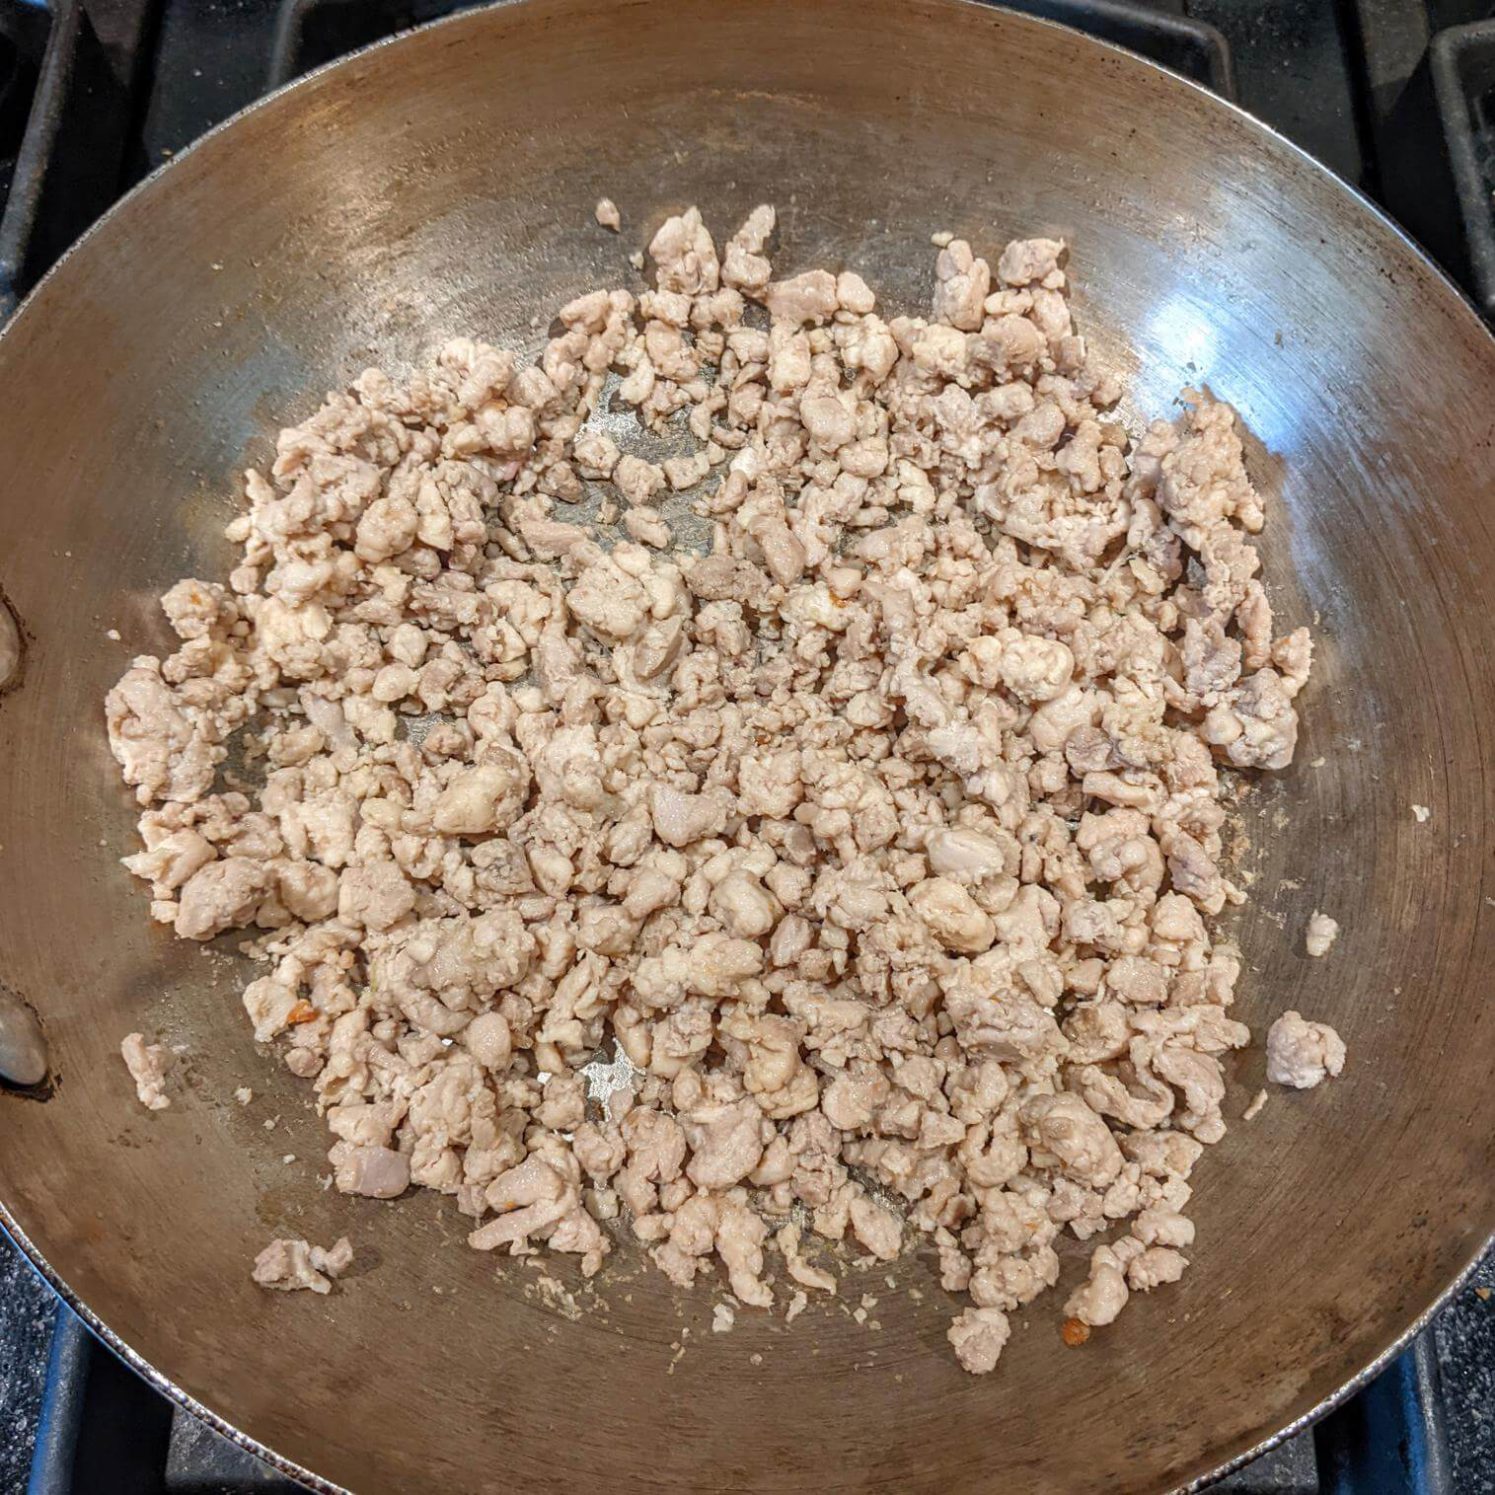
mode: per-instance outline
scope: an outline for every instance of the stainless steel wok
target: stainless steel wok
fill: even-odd
[[[1462,300],[1395,229],[1316,165],[1242,114],[1174,77],[1074,34],[954,0],[683,0],[682,4],[531,0],[461,17],[321,72],[220,129],[121,205],[53,273],[0,339],[0,581],[27,638],[21,682],[0,700],[0,979],[42,1014],[57,1082],[50,1100],[0,1097],[0,1189],[6,1224],[93,1324],[167,1390],[320,1489],[1152,1492],[1198,1480],[1312,1414],[1396,1347],[1477,1254],[1495,1222],[1495,1033],[1491,740],[1495,725],[1495,344]],[[1322,644],[1297,765],[1248,801],[1256,896],[1237,933],[1248,964],[1240,1005],[1253,1025],[1292,1005],[1337,1024],[1352,1055],[1345,1077],[1315,1093],[1276,1095],[1200,1164],[1194,1270],[1076,1350],[1060,1343],[1056,1297],[1033,1306],[992,1378],[962,1375],[944,1348],[947,1307],[924,1260],[869,1278],[879,1330],[823,1308],[793,1324],[745,1313],[731,1335],[709,1334],[711,1292],[680,1295],[623,1249],[575,1321],[525,1291],[535,1274],[464,1248],[465,1223],[433,1196],[386,1204],[327,1195],[316,1182],[323,1143],[304,1088],[254,1045],[237,1000],[245,969],[147,925],[143,890],[118,867],[134,818],[104,745],[99,701],[130,655],[166,643],[153,598],[179,575],[222,575],[238,468],[265,455],[270,433],[376,358],[398,367],[458,330],[534,347],[546,331],[532,319],[588,286],[630,280],[626,258],[668,211],[695,201],[723,231],[760,199],[780,206],[779,267],[845,263],[908,308],[928,296],[931,230],[948,227],[988,250],[1013,233],[1068,237],[1085,328],[1105,354],[1134,372],[1138,414],[1164,412],[1181,386],[1206,384],[1236,406],[1254,435],[1256,476],[1275,495],[1266,569],[1286,621],[1316,619]],[[263,1294],[247,1275],[254,1251],[281,1233],[355,1240],[359,1267],[329,1300]],[[135,1104],[116,1046],[135,1027],[187,1046],[187,1093],[159,1116]],[[1304,958],[1301,925],[1318,906],[1345,926],[1329,959]],[[1263,1078],[1260,1050],[1241,1057],[1226,1105],[1236,1115]],[[621,238],[591,222],[603,192],[623,208]]]

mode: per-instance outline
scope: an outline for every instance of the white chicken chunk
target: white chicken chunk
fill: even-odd
[[[1337,1077],[1343,1070],[1347,1052],[1344,1042],[1333,1028],[1325,1024],[1305,1020],[1297,1011],[1289,1010],[1272,1023],[1267,1036],[1267,1077],[1273,1083],[1300,1089],[1315,1088],[1327,1078]]]
[[[1305,944],[1306,952],[1310,957],[1320,958],[1328,954],[1340,931],[1340,926],[1333,918],[1315,909],[1311,916],[1305,934]]]
[[[255,1283],[266,1288],[283,1291],[309,1290],[319,1295],[327,1295],[331,1290],[333,1280],[342,1275],[352,1263],[353,1252],[347,1237],[342,1237],[330,1248],[315,1247],[298,1238],[277,1238],[264,1248],[255,1259],[252,1276]]]
[[[965,1309],[951,1324],[947,1337],[962,1368],[974,1374],[987,1374],[994,1370],[1011,1333],[1011,1326],[1006,1314],[996,1308],[978,1308]]]
[[[156,1111],[168,1108],[171,1102],[166,1092],[166,1079],[171,1057],[165,1047],[158,1044],[147,1044],[142,1034],[137,1031],[126,1036],[120,1047],[121,1055],[135,1085],[138,1100],[147,1110]]]

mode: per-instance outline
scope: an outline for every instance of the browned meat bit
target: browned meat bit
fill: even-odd
[[[1277,638],[1251,538],[1266,522],[1229,408],[1202,397],[1177,421],[1130,432],[1116,416],[1121,385],[1091,362],[1068,309],[1064,243],[1032,238],[989,254],[941,233],[928,317],[885,315],[859,274],[772,264],[773,208],[760,206],[721,249],[695,207],[661,223],[650,290],[596,289],[569,302],[536,362],[460,337],[406,381],[372,369],[281,440],[228,532],[243,553],[227,584],[181,581],[162,602],[181,647],[134,661],[105,706],[111,746],[144,809],[130,870],[151,885],[152,916],[194,941],[246,926],[267,968],[242,994],[255,1034],[315,1089],[339,1191],[388,1200],[415,1186],[448,1195],[477,1250],[572,1252],[588,1275],[629,1235],[682,1287],[720,1264],[742,1308],[838,1289],[830,1249],[887,1262],[927,1236],[946,1288],[970,1295],[948,1338],[969,1371],[995,1367],[1017,1312],[1058,1283],[1062,1234],[1091,1243],[1091,1271],[1064,1308],[1071,1344],[1184,1271],[1192,1167],[1223,1131],[1224,1055],[1251,1037],[1229,1014],[1241,959],[1211,937],[1211,919],[1241,896],[1222,861],[1229,769],[1279,769],[1291,759],[1312,644],[1303,628]],[[1312,1084],[1344,1062],[1333,1032],[1288,1014],[1268,1042],[1273,1079]],[[325,1292],[343,1256],[281,1240],[260,1257],[257,1281]],[[216,772],[237,732],[265,774],[252,792],[219,789]],[[148,1045],[127,1041],[147,1105],[161,1099]],[[706,554],[674,545],[709,524]]]
[[[1088,1325],[1075,1318],[1066,1318],[1061,1328],[1061,1335],[1065,1344],[1071,1347],[1077,1347],[1084,1344],[1089,1340],[1091,1331]]]

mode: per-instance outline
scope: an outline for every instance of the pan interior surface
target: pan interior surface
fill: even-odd
[[[0,1197],[31,1246],[120,1339],[189,1395],[294,1466],[358,1491],[659,1490],[1158,1491],[1189,1483],[1312,1411],[1427,1312],[1495,1225],[1491,902],[1492,512],[1495,352],[1472,312],[1397,233],[1289,146],[1185,83],[1075,35],[955,0],[682,0],[678,4],[533,0],[464,16],[321,73],[221,131],[132,198],[62,264],[0,341],[0,581],[28,639],[23,681],[0,702],[0,978],[43,1016],[59,1083],[46,1103],[5,1096]],[[1192,1271],[1074,1351],[1060,1343],[1058,1304],[1087,1252],[1076,1246],[1061,1290],[1022,1312],[996,1375],[965,1376],[943,1342],[950,1313],[927,1257],[879,1269],[793,1323],[743,1312],[732,1334],[711,1334],[711,1289],[681,1295],[631,1249],[617,1251],[588,1295],[566,1261],[497,1263],[464,1247],[468,1222],[445,1200],[347,1201],[318,1184],[325,1144],[305,1086],[254,1045],[237,997],[249,967],[229,950],[189,948],[147,922],[144,892],[115,861],[133,848],[133,810],[103,742],[101,699],[132,655],[166,646],[155,597],[180,576],[222,577],[239,470],[371,360],[399,371],[457,332],[534,351],[553,308],[597,284],[639,285],[627,261],[667,213],[697,202],[720,240],[761,200],[780,209],[776,270],[853,267],[899,312],[926,305],[938,228],[992,255],[1009,236],[1066,237],[1082,331],[1133,383],[1132,419],[1169,414],[1181,388],[1206,386],[1239,409],[1272,510],[1263,553],[1282,629],[1312,621],[1321,644],[1295,767],[1245,799],[1253,900],[1234,932],[1246,959],[1237,1014],[1259,1029],[1288,1006],[1336,1025],[1350,1046],[1346,1075],[1315,1093],[1279,1093],[1200,1162]],[[358,1264],[329,1299],[263,1293],[249,1283],[254,1252],[281,1234],[353,1239]],[[186,1090],[166,1113],[138,1108],[117,1053],[135,1028],[185,1047]],[[1263,1080],[1260,1048],[1237,1057],[1225,1114],[1236,1117]],[[1330,958],[1308,961],[1301,930],[1315,907],[1344,927]],[[621,236],[591,220],[603,194],[622,208]],[[845,1313],[865,1291],[879,1299],[866,1325]]]

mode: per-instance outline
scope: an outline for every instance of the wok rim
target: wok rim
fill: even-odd
[[[1061,33],[1129,65],[1152,72],[1268,139],[1300,169],[1306,167],[1411,254],[1439,290],[1450,296],[1495,354],[1495,333],[1472,298],[1402,224],[1365,193],[1275,127],[1201,83],[1129,49],[1059,22],[1015,10],[998,0],[922,0],[931,9],[998,11],[1006,23]],[[480,22],[477,18],[530,4],[530,0],[489,1],[394,33],[278,85],[205,131],[130,188],[64,250],[0,326],[0,344],[39,302],[65,265],[96,238],[108,235],[127,206],[152,191],[184,161],[252,115],[342,69],[354,67],[374,54],[406,43],[418,35]],[[0,1225],[34,1270],[87,1329],[155,1391],[208,1426],[231,1445],[320,1495],[356,1495],[350,1490],[273,1449],[204,1404],[126,1342],[67,1283],[21,1227],[4,1198],[0,1196]],[[1494,1220],[1463,1264],[1423,1311],[1389,1341],[1377,1355],[1302,1414],[1248,1448],[1158,1495],[1195,1495],[1306,1430],[1378,1377],[1436,1318],[1466,1284],[1495,1242]]]

